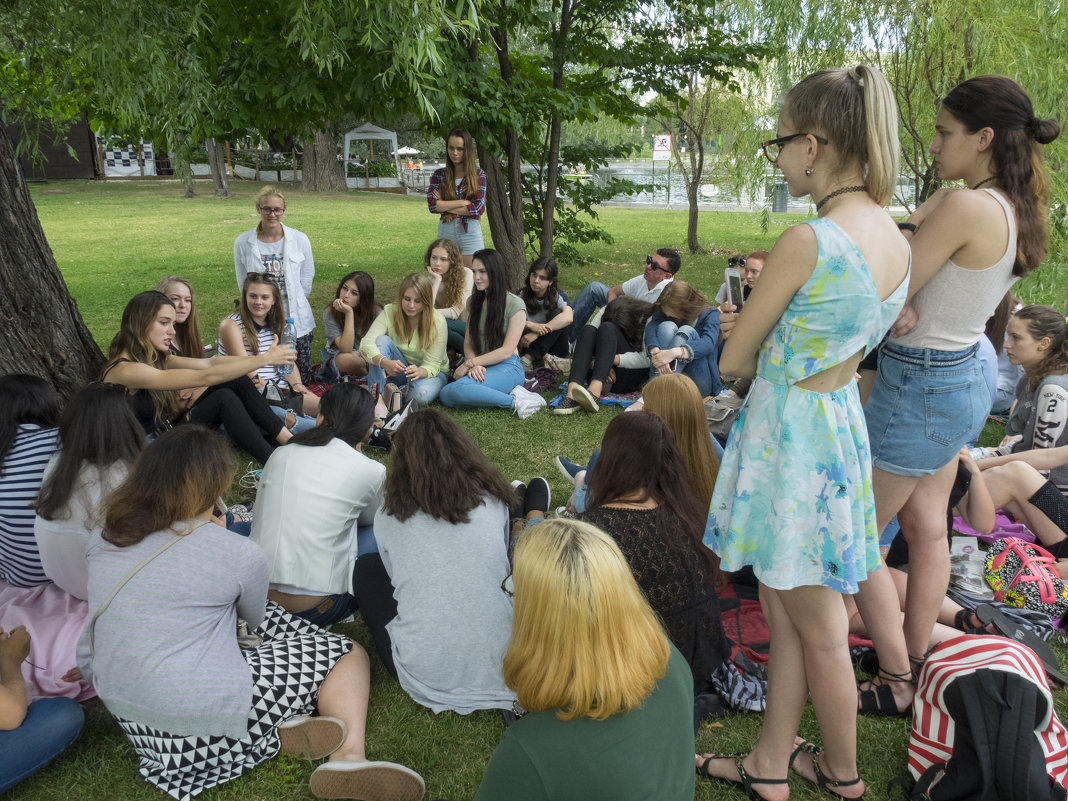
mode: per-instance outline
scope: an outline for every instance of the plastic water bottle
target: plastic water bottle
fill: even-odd
[[[294,318],[288,316],[280,337],[280,344],[284,345],[288,344],[295,345],[297,337],[295,331]],[[293,369],[293,364],[289,363],[284,363],[276,366],[279,374],[286,375],[292,373]]]

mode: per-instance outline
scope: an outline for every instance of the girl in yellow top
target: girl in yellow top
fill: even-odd
[[[399,409],[405,394],[420,407],[425,407],[435,400],[448,379],[446,350],[447,330],[444,316],[434,309],[433,286],[427,274],[410,274],[401,281],[397,303],[386,305],[383,311],[374,321],[361,341],[360,350],[368,362],[368,380],[378,387],[379,397],[387,399],[393,410]]]

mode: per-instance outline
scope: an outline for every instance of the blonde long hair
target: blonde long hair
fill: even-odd
[[[162,278],[154,289],[166,295],[172,284],[179,283],[185,286],[189,290],[191,309],[186,321],[182,323],[175,322],[177,346],[183,356],[198,358],[203,357],[203,346],[198,323],[196,300],[194,288],[188,280],[176,275],[169,275]]]
[[[900,153],[897,104],[888,81],[879,69],[865,64],[850,69],[838,68],[821,70],[808,76],[792,88],[783,102],[781,112],[797,130],[823,134],[831,141],[841,160],[839,168],[846,169],[857,166],[866,171],[867,193],[878,205],[885,206],[891,200],[897,179]]]
[[[661,625],[636,583],[627,562],[612,538],[587,522],[553,518],[527,529],[516,542],[514,575],[515,599],[512,636],[501,668],[506,684],[515,691],[520,705],[533,712],[555,709],[561,721],[584,717],[600,720],[638,707],[666,672],[671,647]]]
[[[413,273],[408,275],[402,280],[398,292],[397,301],[392,313],[394,328],[403,333],[405,344],[410,341],[413,330],[418,332],[420,349],[426,350],[433,337],[435,324],[435,312],[433,298],[433,284],[427,274]],[[403,297],[407,290],[414,288],[423,307],[414,326],[411,319],[405,315],[402,306]]]
[[[685,463],[695,490],[704,510],[709,508],[719,468],[719,462],[711,442],[706,420],[703,400],[694,382],[686,374],[672,373],[655,377],[644,386],[642,394],[645,410],[660,417],[675,436],[676,443]]]

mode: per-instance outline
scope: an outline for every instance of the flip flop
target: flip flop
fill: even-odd
[[[992,624],[1003,636],[1015,640],[1031,649],[1041,661],[1049,679],[1063,686],[1068,680],[1059,672],[1057,659],[1049,644],[1031,631],[1015,622],[1000,610],[990,604],[980,604],[975,611],[976,616],[983,624]]]
[[[310,790],[316,797],[330,799],[363,799],[367,801],[421,801],[425,792],[424,781],[418,773],[404,766],[388,762],[350,761],[337,760],[322,764],[313,773],[310,780]]]

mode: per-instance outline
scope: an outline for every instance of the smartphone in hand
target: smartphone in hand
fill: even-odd
[[[727,291],[727,300],[739,310],[741,309],[743,302],[743,292],[740,271],[734,267],[727,267],[724,274]]]

